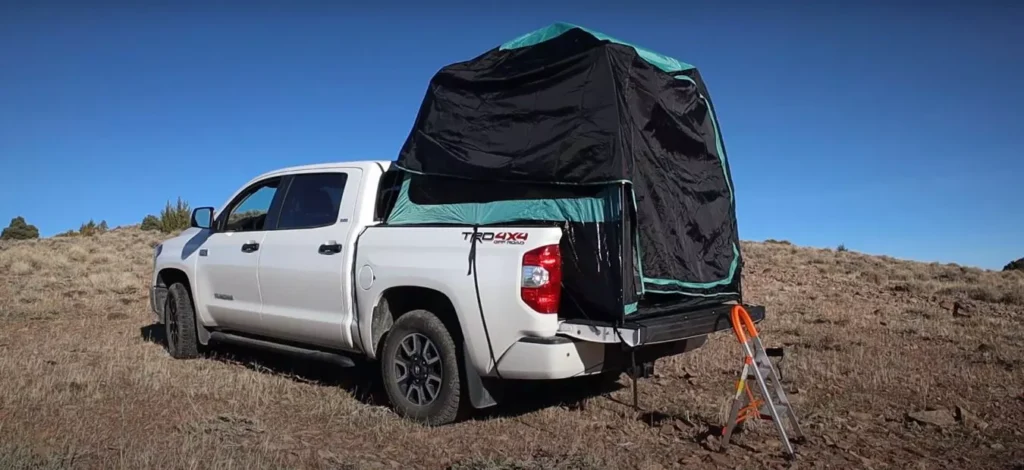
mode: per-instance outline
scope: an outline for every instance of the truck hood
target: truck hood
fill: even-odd
[[[178,235],[174,237],[164,240],[161,244],[157,257],[168,262],[181,263],[185,263],[194,259],[199,248],[209,236],[209,230],[196,228],[189,228]]]

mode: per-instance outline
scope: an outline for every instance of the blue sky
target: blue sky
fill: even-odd
[[[221,205],[234,189],[260,172],[291,165],[348,159],[393,159],[405,139],[430,77],[442,65],[473,57],[511,38],[559,20],[579,24],[696,65],[706,79],[720,119],[735,180],[741,237],[748,240],[786,239],[801,245],[836,247],[917,260],[951,262],[997,269],[1024,254],[1024,138],[1022,77],[1024,73],[1024,7],[1000,1],[972,5],[866,2],[860,7],[790,2],[768,7],[752,2],[656,2],[644,5],[555,2],[368,2],[373,6],[343,7],[341,2],[218,2],[216,7],[193,2],[144,7],[116,1],[88,7],[71,1],[30,7],[0,4],[0,222],[22,214],[46,236],[77,227],[82,221],[106,219],[111,226],[136,223],[178,195],[197,205]]]

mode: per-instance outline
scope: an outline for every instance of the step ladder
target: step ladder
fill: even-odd
[[[794,441],[798,442],[804,439],[795,414],[781,384],[779,376],[759,338],[757,330],[746,309],[739,305],[732,307],[730,318],[734,331],[744,350],[744,364],[737,386],[727,425],[723,428],[722,451],[727,447],[734,430],[739,424],[748,419],[768,419],[773,421],[787,453],[790,458],[795,457],[794,449],[781,418],[787,419],[790,424]],[[756,380],[762,400],[756,397],[749,384],[750,379]],[[769,380],[774,384],[771,388],[768,383]]]

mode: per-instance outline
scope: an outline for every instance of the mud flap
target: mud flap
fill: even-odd
[[[498,395],[497,385],[493,383],[487,384],[478,373],[473,366],[465,347],[463,349],[463,359],[462,363],[465,374],[466,382],[472,406],[477,409],[487,408],[496,405],[498,402],[494,395]]]

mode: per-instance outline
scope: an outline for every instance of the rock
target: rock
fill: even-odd
[[[956,424],[953,414],[947,409],[938,409],[934,410],[928,410],[908,413],[907,416],[910,420],[926,425],[930,425],[942,428],[952,426]]]
[[[869,421],[873,420],[873,416],[867,413],[851,411],[849,412],[849,416],[859,421]]]
[[[708,460],[719,465],[731,467],[732,461],[727,457],[719,453],[712,453],[708,455]]]
[[[709,450],[713,452],[722,449],[721,445],[717,437],[712,435],[707,435],[703,441],[703,447],[707,450]]]
[[[989,424],[979,418],[971,413],[965,408],[961,406],[956,406],[956,420],[966,427],[983,431],[988,428]]]
[[[1003,451],[1005,450],[1005,446],[1000,443],[994,443],[990,445],[990,449],[997,451]]]
[[[334,453],[328,450],[322,449],[321,449],[317,451],[317,453],[318,457],[325,460],[329,460],[334,458],[336,457]]]
[[[957,302],[951,301],[947,299],[942,299],[939,304],[940,308],[947,310],[955,310],[957,307]]]
[[[995,348],[991,345],[986,343],[982,343],[977,347],[977,351],[982,353],[986,353],[994,351]]]

